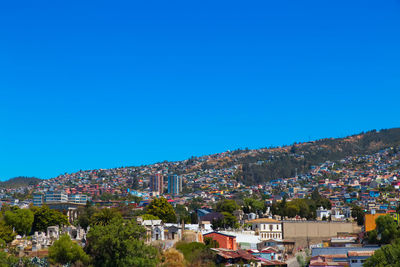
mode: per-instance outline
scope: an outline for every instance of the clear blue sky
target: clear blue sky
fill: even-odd
[[[400,126],[400,0],[374,1],[363,0],[309,1],[106,1],[52,1],[2,1],[0,9],[0,180],[20,175],[47,178],[82,169],[105,168],[146,164],[164,160],[176,160],[238,148],[255,148],[320,138],[342,136],[368,130]]]

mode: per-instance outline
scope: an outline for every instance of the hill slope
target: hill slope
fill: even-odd
[[[238,177],[246,184],[258,184],[272,179],[292,177],[298,174],[309,171],[311,166],[322,163],[326,161],[334,161],[342,159],[349,156],[372,154],[386,148],[393,147],[396,151],[400,145],[400,128],[388,129],[390,130],[372,131],[344,138],[331,139],[324,139],[312,142],[296,144],[278,149],[273,149],[261,151],[254,156],[248,156],[238,160],[242,165],[242,171]]]
[[[274,179],[292,177],[298,174],[308,173],[313,165],[318,165],[327,161],[337,161],[352,156],[373,154],[381,150],[392,147],[394,152],[400,148],[400,128],[394,128],[377,131],[375,130],[342,138],[327,138],[311,142],[297,143],[289,146],[253,149],[241,149],[198,157],[192,157],[186,160],[172,162],[166,161],[148,165],[133,167],[124,167],[109,169],[88,170],[70,174],[60,175],[58,180],[64,180],[69,183],[83,179],[90,181],[99,177],[105,180],[111,180],[118,176],[130,184],[136,184],[131,188],[136,188],[139,179],[147,178],[154,173],[192,174],[193,177],[203,175],[204,171],[211,170],[207,173],[213,173],[217,170],[228,169],[229,176],[224,176],[225,178],[236,179],[247,185],[258,185]]]
[[[15,177],[3,182],[0,182],[0,188],[10,188],[25,187],[31,185],[35,185],[42,181],[41,179],[34,177]]]

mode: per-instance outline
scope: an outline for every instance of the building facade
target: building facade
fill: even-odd
[[[252,220],[248,222],[252,225],[252,230],[259,234],[261,240],[268,240],[272,239],[277,240],[282,240],[283,238],[282,228],[282,224],[280,221],[268,218],[262,218],[258,219]]]
[[[169,175],[168,178],[168,193],[174,195],[178,195],[181,193],[182,189],[182,177],[175,174],[173,175]]]
[[[65,192],[61,191],[49,191],[44,194],[42,193],[35,193],[33,196],[33,205],[39,207],[45,204],[69,203],[80,204],[86,204],[88,200],[89,201],[91,200],[88,196],[83,194],[79,194],[67,195]]]
[[[164,178],[162,174],[155,174],[150,177],[150,191],[155,193],[158,194],[163,194],[164,188]]]
[[[37,193],[33,195],[33,206],[37,206],[39,207],[43,205],[44,201],[44,194],[40,193]]]
[[[63,191],[50,191],[46,192],[44,200],[45,203],[64,203],[68,202],[68,195]]]
[[[90,200],[90,199],[87,195],[81,194],[75,194],[71,195],[68,195],[68,202],[71,203],[82,204],[86,204],[88,200],[89,202]]]
[[[238,248],[236,240],[236,237],[232,235],[229,235],[217,232],[213,232],[205,234],[204,233],[203,237],[209,237],[218,242],[219,246],[219,248],[221,248],[233,250],[237,250]]]

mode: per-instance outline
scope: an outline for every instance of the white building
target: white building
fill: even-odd
[[[322,206],[316,211],[317,219],[318,219],[322,220],[325,216],[325,219],[328,219],[330,217],[331,213],[331,211],[326,209],[325,210]]]
[[[74,195],[69,195],[68,197],[68,201],[69,203],[86,204],[90,199],[87,195],[81,194],[72,194]]]
[[[34,194],[33,199],[33,205],[36,206],[41,206],[44,204],[65,203],[86,204],[88,200],[89,202],[91,199],[86,195],[82,194],[78,194],[68,195],[63,191],[49,191],[44,194],[42,193],[38,193]]]
[[[161,240],[165,240],[164,235],[164,225],[161,220],[143,220],[141,223],[141,225],[145,227],[147,231],[147,241],[149,242]]]
[[[269,218],[262,218],[258,219],[252,220],[248,222],[252,225],[252,230],[259,234],[261,240],[268,240],[272,239],[277,240],[282,240],[283,238],[282,228],[282,224],[280,221]]]
[[[63,191],[47,191],[45,195],[45,203],[64,203],[68,202],[68,195]]]

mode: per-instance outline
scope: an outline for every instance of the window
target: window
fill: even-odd
[[[272,224],[270,225],[269,226],[271,232],[273,229],[273,225]]]
[[[354,259],[350,261],[352,262],[350,263],[357,263],[358,261]]]
[[[365,260],[361,260],[361,263],[365,263],[366,260],[364,259]]]

